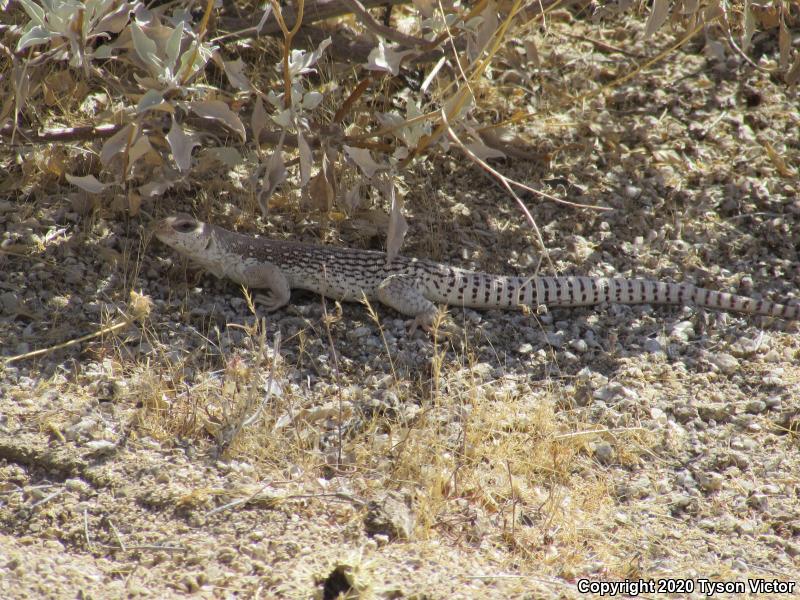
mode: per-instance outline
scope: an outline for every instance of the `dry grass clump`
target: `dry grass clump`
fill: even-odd
[[[502,550],[510,564],[547,562],[569,577],[571,560],[591,544],[599,555],[617,556],[600,534],[614,504],[615,493],[593,451],[598,442],[612,442],[616,464],[636,463],[653,442],[635,427],[614,431],[602,430],[581,419],[581,410],[560,412],[556,388],[546,383],[537,388],[510,378],[492,379],[488,365],[471,362],[469,346],[453,361],[439,364],[433,379],[412,384],[396,379],[391,387],[401,405],[415,409],[398,415],[363,412],[369,391],[357,385],[323,384],[312,389],[290,383],[297,366],[264,345],[263,322],[254,321],[243,347],[232,354],[194,355],[174,364],[166,347],[153,348],[162,358],[131,374],[133,394],[140,399],[139,424],[141,430],[159,440],[194,439],[196,444],[206,442],[212,457],[252,464],[263,481],[294,481],[302,489],[315,490],[319,481],[330,480],[325,493],[308,491],[308,496],[338,494],[353,501],[355,509],[391,490],[402,494],[416,516],[414,538],[420,540],[441,540],[467,547],[488,542]],[[257,485],[246,488],[236,502],[284,501]]]

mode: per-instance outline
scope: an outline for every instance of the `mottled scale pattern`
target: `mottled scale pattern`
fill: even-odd
[[[575,307],[606,303],[629,304],[691,304],[721,310],[772,316],[793,320],[800,319],[800,304],[787,305],[707,289],[684,283],[669,283],[650,280],[577,276],[535,277],[526,278],[474,272],[430,261],[399,256],[387,264],[386,255],[381,252],[271,240],[243,235],[197,221],[184,214],[161,221],[155,233],[163,241],[219,276],[252,286],[253,282],[248,280],[249,269],[266,263],[278,267],[292,289],[304,289],[340,300],[359,301],[364,295],[371,300],[378,298],[380,285],[392,278],[401,277],[400,284],[392,293],[406,293],[410,299],[405,308],[394,303],[395,308],[417,318],[430,311],[431,303],[483,309],[518,309],[522,307]]]

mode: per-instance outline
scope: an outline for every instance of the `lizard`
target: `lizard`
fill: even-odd
[[[226,278],[250,288],[266,290],[266,294],[255,294],[255,300],[269,313],[289,303],[291,289],[303,289],[340,301],[376,300],[413,319],[410,333],[420,325],[429,330],[437,315],[437,304],[482,309],[528,309],[589,306],[603,303],[693,305],[719,310],[777,317],[788,320],[800,320],[800,304],[785,304],[712,290],[691,284],[642,279],[583,276],[505,276],[472,271],[424,259],[397,256],[389,260],[383,252],[248,236],[197,220],[185,213],[164,218],[155,225],[154,234],[158,239],[220,278]]]

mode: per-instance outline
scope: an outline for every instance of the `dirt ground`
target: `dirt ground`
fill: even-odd
[[[309,216],[288,189],[280,193],[268,223],[243,210],[234,179],[221,171],[194,174],[189,191],[149,205],[140,217],[128,220],[109,205],[83,211],[62,180],[23,190],[6,183],[0,205],[0,352],[4,358],[52,346],[107,328],[107,333],[53,353],[0,365],[0,598],[336,598],[575,598],[636,589],[599,587],[612,582],[638,582],[644,597],[799,597],[800,550],[800,341],[797,324],[686,307],[606,306],[530,314],[451,309],[460,333],[450,340],[406,331],[406,323],[390,309],[324,301],[309,293],[293,293],[291,305],[259,321],[236,286],[201,273],[146,233],[151,220],[179,210],[249,233],[359,247],[379,247],[386,234],[368,215],[342,222]],[[561,16],[535,37],[543,71],[521,82],[515,70],[502,85],[531,92],[502,101],[541,115],[520,129],[530,157],[492,162],[504,174],[602,212],[524,196],[548,250],[544,254],[512,198],[455,150],[417,165],[404,181],[409,232],[403,253],[495,273],[616,275],[678,281],[781,301],[800,301],[800,121],[796,91],[730,53],[718,60],[695,41],[607,93],[569,106],[554,88],[574,95],[616,78],[625,64],[673,42],[667,32],[642,41],[643,16],[618,16],[600,24]],[[0,151],[9,179],[21,177],[25,161],[9,146]],[[113,328],[131,312],[130,291],[146,304],[147,318]],[[758,41],[765,55],[776,53],[774,35]]]

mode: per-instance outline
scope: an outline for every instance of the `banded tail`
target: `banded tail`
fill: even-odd
[[[523,305],[533,308],[539,305],[550,307],[568,307],[589,306],[603,303],[636,304],[694,305],[718,310],[776,317],[789,320],[800,320],[800,304],[784,304],[723,292],[715,291],[686,283],[672,283],[641,279],[613,278],[578,276],[534,277],[507,277],[462,271],[457,273],[455,285],[450,286],[438,301],[475,308],[513,308]]]

